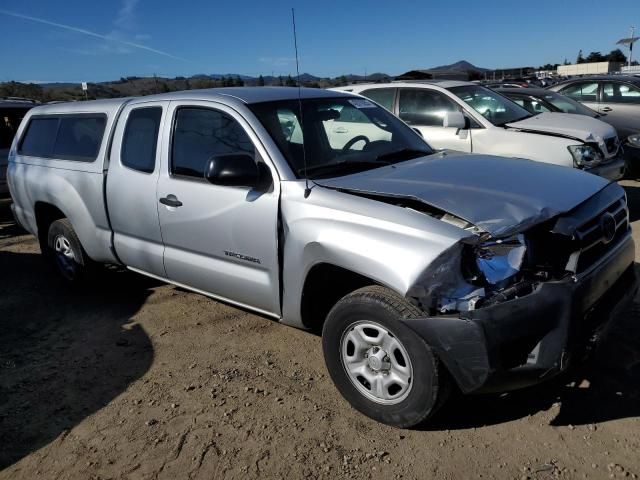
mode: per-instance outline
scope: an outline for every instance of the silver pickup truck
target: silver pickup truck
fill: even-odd
[[[531,161],[432,150],[416,132],[372,101],[346,93],[307,89],[261,87],[179,92],[148,97],[49,105],[32,109],[23,120],[9,153],[8,177],[16,220],[39,239],[43,253],[69,282],[81,282],[97,263],[111,263],[249,309],[296,327],[320,331],[327,368],[339,391],[358,410],[380,422],[407,428],[431,417],[454,389],[466,393],[505,390],[536,383],[568,368],[603,331],[616,309],[635,292],[634,252],[625,193],[617,184],[584,172]]]

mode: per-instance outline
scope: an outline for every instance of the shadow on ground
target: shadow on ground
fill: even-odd
[[[10,207],[10,199],[0,199],[0,240],[3,240],[18,236],[27,233],[14,222]],[[7,242],[3,242],[2,248],[8,247]]]
[[[157,282],[126,272],[104,271],[94,283],[74,292],[66,286],[44,262],[39,254],[7,251],[13,233],[22,234],[18,228],[7,224],[4,212],[0,212],[0,428],[1,435],[0,470],[49,443],[107,404],[147,371],[153,360],[153,349],[150,340],[142,328],[130,320],[141,307]]]

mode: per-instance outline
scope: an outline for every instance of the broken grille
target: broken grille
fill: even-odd
[[[582,225],[575,231],[574,238],[578,245],[578,250],[570,257],[569,264],[574,263],[574,268],[577,273],[583,272],[605,255],[624,235],[629,228],[628,219],[628,211],[625,199],[621,198],[611,204],[603,211]]]

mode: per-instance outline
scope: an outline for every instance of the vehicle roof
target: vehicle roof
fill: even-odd
[[[585,75],[587,76],[576,77],[565,80],[555,85],[570,83],[578,81],[597,81],[606,80],[627,82],[636,84],[640,84],[640,77],[636,77],[632,75]]]
[[[526,95],[528,94],[533,95],[542,95],[552,93],[557,93],[551,91],[544,88],[534,88],[528,87],[524,88],[510,87],[506,87],[502,88],[495,88],[494,90],[498,92],[511,93],[516,93]]]
[[[92,111],[108,112],[119,109],[124,103],[133,103],[164,100],[178,101],[183,100],[220,100],[240,102],[246,104],[260,103],[264,102],[302,99],[346,97],[350,94],[313,88],[281,87],[228,87],[220,88],[180,91],[139,97],[130,97],[85,101],[59,103],[35,107],[35,113],[56,113]]]
[[[472,82],[453,80],[439,80],[402,81],[398,81],[383,83],[355,84],[342,87],[336,87],[333,91],[358,91],[370,88],[397,88],[401,87],[406,88],[418,88],[431,85],[443,88],[448,88],[462,86],[477,86],[478,84]]]
[[[23,109],[27,110],[39,105],[39,104],[32,102],[28,100],[10,99],[0,99],[0,109],[4,108],[17,109]]]

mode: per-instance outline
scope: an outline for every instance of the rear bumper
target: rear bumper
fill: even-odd
[[[615,181],[621,179],[625,175],[626,163],[621,151],[609,162],[584,171]]]
[[[635,248],[631,236],[627,235],[598,263],[578,277],[544,283],[533,293],[517,299],[467,312],[460,316],[429,317],[405,320],[406,324],[424,338],[434,349],[464,393],[510,390],[541,382],[566,369],[587,347],[598,339],[616,315],[636,293],[637,283],[634,266]]]

